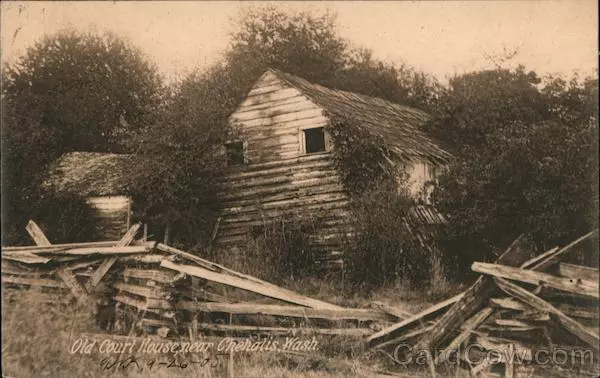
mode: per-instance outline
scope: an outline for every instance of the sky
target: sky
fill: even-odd
[[[559,74],[569,77],[575,70],[581,75],[595,74],[598,60],[598,8],[595,0],[530,1],[460,1],[308,2],[252,2],[250,6],[274,5],[288,12],[310,11],[320,15],[328,10],[337,14],[338,32],[354,46],[372,49],[375,57],[394,63],[404,63],[435,76],[444,83],[453,75],[475,70],[493,68],[498,62],[512,68],[520,64],[542,75]],[[218,60],[228,45],[228,35],[235,27],[235,20],[248,3],[230,1],[214,2],[2,2],[0,32],[2,61],[15,61],[30,46],[44,35],[68,28],[84,31],[113,31],[142,49],[147,57],[156,63],[161,73],[169,80],[179,77],[196,68],[205,68]]]

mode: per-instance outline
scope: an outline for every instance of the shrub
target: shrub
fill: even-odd
[[[33,220],[39,225],[52,243],[84,242],[95,239],[96,235],[95,225],[96,221],[94,209],[81,197],[75,194],[38,190],[31,198],[30,202],[18,208],[3,209],[2,244],[10,245],[33,244],[25,229],[28,221]]]
[[[424,283],[425,279],[429,277],[433,266],[433,257],[429,248],[423,248],[418,243],[414,243],[415,239],[409,227],[419,227],[409,222],[409,210],[414,203],[405,189],[399,189],[393,183],[385,182],[365,191],[353,201],[352,212],[351,216],[354,232],[347,240],[345,259],[346,271],[348,279],[353,286],[361,286],[366,289],[374,289],[394,282],[398,280],[415,285]],[[439,264],[435,268],[441,270]]]
[[[248,236],[248,240],[244,247],[238,250],[238,256],[228,256],[227,264],[241,271],[258,276],[269,281],[280,283],[315,274],[318,267],[316,262],[319,253],[311,245],[311,237],[318,229],[319,223],[316,219],[301,220],[281,217],[267,220],[261,226],[254,226]]]

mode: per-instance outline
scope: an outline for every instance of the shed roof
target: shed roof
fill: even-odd
[[[63,155],[52,164],[49,171],[48,177],[44,183],[45,187],[50,187],[59,192],[73,192],[85,196],[98,196],[123,195],[128,185],[130,171],[133,164],[133,155],[108,153],[88,152],[71,152]]]
[[[421,126],[429,120],[429,115],[421,110],[397,104],[378,98],[351,92],[328,88],[308,81],[297,76],[273,69],[268,70],[281,80],[300,91],[316,104],[324,109],[329,115],[342,120],[348,120],[360,127],[364,127],[370,133],[382,137],[390,149],[400,157],[406,160],[426,160],[439,164],[446,164],[452,156],[443,149],[421,129]]]

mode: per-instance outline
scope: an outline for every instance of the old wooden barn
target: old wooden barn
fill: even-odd
[[[326,261],[339,261],[343,236],[349,232],[349,198],[333,160],[334,144],[328,130],[334,117],[347,120],[384,139],[405,170],[410,174],[410,186],[415,197],[424,184],[435,179],[437,172],[448,162],[450,155],[427,136],[420,128],[429,116],[423,111],[364,95],[331,89],[309,82],[299,77],[270,68],[258,79],[237,109],[230,117],[230,121],[242,135],[225,146],[228,165],[222,198],[223,207],[215,243],[217,248],[224,248],[245,243],[252,234],[274,219],[319,219],[320,228],[312,237],[314,246]],[[428,205],[426,198],[423,205],[414,207],[414,220],[426,224],[443,222],[443,217]]]

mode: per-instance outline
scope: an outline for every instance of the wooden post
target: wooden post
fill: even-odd
[[[167,223],[165,230],[163,244],[168,245],[170,234],[171,227],[170,223]]]

